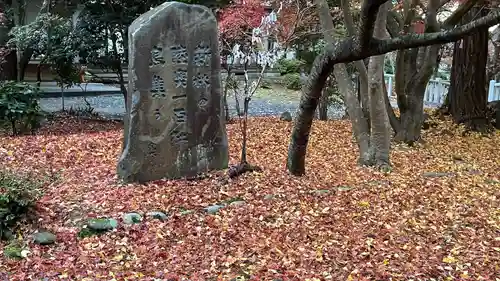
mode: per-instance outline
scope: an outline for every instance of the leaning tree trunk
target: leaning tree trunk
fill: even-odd
[[[455,42],[454,47],[453,63],[451,74],[451,83],[449,92],[450,102],[450,112],[455,122],[459,124],[463,123],[470,129],[476,131],[484,131],[488,130],[487,109],[486,71],[488,48],[488,28],[482,28],[482,29],[466,37],[459,41]],[[469,11],[463,19],[464,24],[472,20],[478,16],[480,17],[485,15],[489,12],[481,7],[475,7]]]

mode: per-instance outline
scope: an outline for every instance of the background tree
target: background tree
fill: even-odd
[[[488,27],[484,27],[458,41],[454,45],[452,70],[451,73],[451,81],[448,95],[450,104],[449,111],[456,123],[464,123],[471,130],[486,132],[489,128],[489,122],[487,118],[487,105],[488,93],[486,87],[488,85],[486,77],[486,71],[488,52]],[[488,13],[488,9],[483,6],[475,6],[466,15],[462,20],[462,23],[467,23],[478,17],[484,16]]]
[[[491,43],[488,54],[487,75],[487,81],[494,80],[500,80],[500,25],[491,33]]]
[[[243,4],[236,4],[230,5],[220,12],[220,37],[222,48],[222,52],[225,56],[225,61],[224,65],[227,71],[226,82],[224,86],[224,98],[226,109],[226,113],[228,113],[227,98],[228,91],[233,91],[238,113],[238,119],[242,135],[242,142],[240,162],[229,169],[229,177],[232,178],[249,171],[261,170],[260,168],[249,164],[247,160],[248,116],[250,101],[263,80],[264,74],[268,68],[272,68],[278,59],[277,52],[277,44],[268,49],[262,44],[268,40],[277,40],[278,24],[277,20],[278,14],[281,10],[267,14],[261,2],[257,1],[248,1]],[[261,68],[257,80],[251,81],[249,75],[249,67],[253,60]],[[240,63],[243,68],[243,84],[236,79],[231,71],[235,63]],[[243,110],[240,112],[240,102],[243,101]]]
[[[119,85],[126,102],[127,96],[127,86],[125,82],[125,66],[128,61],[128,28],[133,21],[142,14],[163,3],[165,1],[159,0],[144,1],[138,0],[108,0],[106,1],[86,1],[84,8],[79,17],[76,29],[81,39],[81,45],[78,51],[81,63],[115,73],[117,78],[114,82]],[[186,0],[180,2],[185,2],[191,4],[201,4],[216,9],[228,4],[228,0],[214,0],[206,1]]]
[[[324,52],[316,58],[307,81],[303,88],[302,97],[292,133],[287,164],[288,169],[292,174],[299,175],[305,173],[305,158],[309,134],[314,114],[326,80],[333,69],[340,88],[350,88],[342,84],[346,79],[343,71],[339,71],[338,65],[342,63],[360,60],[371,56],[383,54],[395,50],[440,44],[455,41],[469,33],[485,26],[492,26],[500,22],[500,11],[494,12],[485,17],[476,20],[468,24],[460,26],[450,30],[420,34],[403,34],[391,39],[380,40],[373,37],[373,33],[375,21],[375,15],[381,5],[388,1],[384,0],[371,1],[365,0],[362,6],[357,32],[351,37],[334,44],[329,43]],[[359,114],[361,110],[352,99],[353,91],[348,91],[346,95],[346,103],[356,115],[349,113],[360,148],[361,162],[365,162],[366,157],[370,155],[370,148],[368,130],[359,130],[367,122],[362,120],[364,114]],[[332,30],[323,27],[324,31]],[[366,104],[362,98],[362,104]]]
[[[40,13],[34,21],[29,24],[12,28],[11,34],[12,38],[8,43],[21,52],[25,52],[29,49],[33,56],[41,58],[39,65],[46,64],[50,65],[51,71],[55,74],[57,83],[61,87],[62,103],[62,107],[64,111],[64,88],[69,87],[78,82],[78,70],[75,64],[76,54],[74,50],[80,45],[80,40],[73,32],[72,20],[55,14],[45,13]],[[41,81],[40,72],[38,68],[38,81]]]
[[[442,46],[438,44],[433,46],[398,50],[396,59],[395,88],[397,96],[397,101],[400,114],[400,118],[396,118],[392,111],[392,108],[388,108],[392,126],[396,134],[396,140],[411,144],[420,140],[423,117],[424,98],[427,85],[438,65],[439,52]],[[455,1],[427,1],[427,7],[419,1],[411,1],[403,1],[392,10],[388,18],[388,31],[393,38],[403,34],[435,32],[452,28],[458,24],[463,15],[467,13],[478,1],[476,0],[466,1],[458,6],[453,12],[449,12],[450,6],[456,5]],[[438,21],[438,15],[448,11],[450,15],[441,22]]]
[[[223,95],[223,104],[225,112],[226,121],[230,120],[228,101],[229,88],[234,88],[236,82],[233,76],[233,69],[236,65],[234,47],[237,43],[240,46],[252,46],[252,31],[260,25],[262,19],[266,13],[266,11],[260,0],[253,0],[242,3],[234,3],[222,8],[218,11],[219,37],[219,49],[222,62],[222,66],[226,72],[226,77],[224,82]],[[240,108],[237,106],[238,115],[240,115]]]
[[[15,50],[8,47],[7,43],[9,39],[9,35],[10,29],[14,26],[14,22],[11,15],[8,12],[12,4],[12,0],[4,0],[0,2],[0,80],[17,80],[17,56]]]

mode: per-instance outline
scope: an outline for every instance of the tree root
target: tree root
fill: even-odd
[[[468,132],[478,132],[482,134],[489,134],[493,132],[494,128],[490,122],[485,118],[480,117],[478,118],[471,118],[460,120],[465,126]]]
[[[239,176],[247,172],[252,172],[256,171],[259,172],[263,170],[260,167],[248,164],[247,162],[244,162],[237,165],[235,165],[229,168],[228,173],[229,178],[231,178],[231,179]]]
[[[384,173],[388,173],[392,172],[392,166],[388,163],[384,161],[377,161],[376,165],[375,166],[377,170]]]

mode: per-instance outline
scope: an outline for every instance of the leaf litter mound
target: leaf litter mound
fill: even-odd
[[[500,175],[499,132],[487,137],[465,133],[445,120],[423,133],[427,144],[411,148],[394,144],[391,158],[395,169],[389,175],[356,165],[357,150],[348,121],[314,121],[307,158],[307,175],[302,177],[289,176],[285,168],[287,148],[292,124],[271,118],[256,118],[249,120],[249,162],[263,168],[262,172],[245,174],[228,182],[220,181],[223,172],[214,172],[204,179],[192,180],[161,180],[142,185],[120,183],[115,174],[116,162],[121,148],[122,128],[119,123],[106,123],[66,118],[49,123],[36,136],[6,137],[0,138],[0,164],[7,169],[56,175],[57,181],[47,188],[36,209],[38,219],[19,228],[28,244],[30,253],[23,261],[0,258],[0,272],[9,272],[11,280],[28,280],[38,278],[77,280],[268,280],[275,278],[287,280],[407,280],[412,278],[446,280],[494,280],[500,270]],[[116,218],[121,224],[115,231],[80,239],[76,235],[88,219],[97,217]],[[122,214],[128,212],[144,213],[161,209],[171,215],[165,222],[146,218],[143,222],[129,226],[122,223]],[[27,237],[36,229],[45,229],[57,234],[57,243],[51,246],[34,245]],[[238,125],[227,125],[230,143],[231,163],[237,163],[241,138]],[[208,214],[203,210],[208,206],[238,200],[246,203],[220,209],[214,214]]]

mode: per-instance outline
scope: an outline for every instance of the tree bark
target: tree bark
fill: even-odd
[[[451,74],[451,83],[449,92],[450,102],[450,112],[455,122],[459,124],[464,123],[470,130],[485,132],[489,129],[487,117],[486,71],[488,47],[488,28],[483,28],[464,38],[462,40],[455,42],[454,49],[453,62]],[[483,7],[474,7],[463,19],[464,22],[470,22],[474,17],[487,15],[488,11]]]
[[[384,97],[385,105],[390,124],[394,132],[398,132],[400,130],[401,126],[399,118],[396,116],[389,99],[387,87],[386,87],[384,74],[382,72],[382,79],[384,79],[383,88]]]
[[[17,55],[15,50],[11,49],[12,50],[6,51],[8,52],[4,58],[3,59],[3,63],[1,63],[0,68],[0,80],[17,80]]]
[[[329,86],[333,86],[332,83],[332,81],[328,81],[328,86],[324,89],[319,102],[318,113],[318,119],[321,120],[326,121],[328,118],[328,105],[329,95],[328,88]],[[328,78],[331,80],[332,78],[333,77]]]
[[[397,141],[404,142],[411,145],[420,140],[421,136],[421,131],[423,119],[423,95],[425,92],[425,85],[420,84],[420,85],[408,94],[404,106],[400,106],[400,125],[399,129],[396,133],[395,140]],[[420,88],[424,88],[423,90]]]
[[[117,75],[119,80],[120,86],[121,91],[124,98],[125,105],[127,105],[128,94],[127,89],[125,85],[124,73],[123,72],[121,57],[118,50],[118,45],[117,40],[118,40],[117,36],[113,33],[111,36],[112,46],[113,46],[113,50],[116,60],[114,61],[115,65],[114,69],[115,69]]]
[[[287,167],[290,173],[294,175],[301,175],[305,173],[305,159],[310,130],[314,114],[323,88],[328,76],[336,65],[343,63],[350,62],[366,58],[371,56],[383,54],[396,50],[441,44],[455,41],[472,32],[484,26],[492,26],[500,23],[500,11],[497,11],[487,16],[470,23],[451,30],[447,30],[439,32],[432,32],[424,34],[409,34],[390,39],[382,40],[373,38],[371,34],[365,31],[357,33],[370,37],[368,47],[362,48],[352,37],[339,42],[325,46],[323,53],[316,57],[307,80],[302,91],[302,95],[292,132],[288,152]],[[388,1],[373,1],[367,0],[371,6],[379,6]],[[359,29],[370,25],[360,24]],[[356,101],[357,101],[355,93],[351,93]],[[348,115],[352,116],[351,111]],[[339,84],[342,82],[338,79]]]
[[[384,76],[384,62],[385,54],[371,57],[368,70],[370,111],[371,137],[370,143],[374,148],[374,162],[377,168],[386,171],[390,170],[390,162],[389,158],[390,148],[390,143],[389,122],[386,108],[384,95],[388,94],[383,92]],[[380,7],[377,17],[374,30],[374,37],[381,39],[385,37],[385,30],[388,6],[391,3],[386,3]]]

